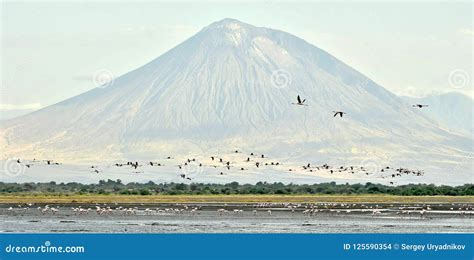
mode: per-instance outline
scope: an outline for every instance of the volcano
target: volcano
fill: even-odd
[[[87,161],[148,158],[156,158],[171,155],[230,153],[235,150],[254,151],[297,161],[333,162],[338,163],[349,162],[385,164],[393,163],[445,173],[454,168],[469,175],[472,169],[469,158],[472,153],[472,137],[446,129],[400,98],[328,53],[293,35],[282,31],[254,26],[232,19],[225,19],[209,25],[187,40],[145,65],[90,91],[24,116],[1,122],[0,135],[3,159],[14,157],[43,158],[57,158],[64,161]],[[292,105],[299,94],[308,106]],[[344,117],[334,117],[333,111],[345,111]]]

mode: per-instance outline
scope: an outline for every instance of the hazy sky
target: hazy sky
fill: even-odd
[[[18,2],[2,1],[1,12],[1,82],[0,111],[30,110],[53,104],[96,87],[93,76],[104,70],[119,76],[152,60],[199,31],[204,26],[227,17],[237,19],[250,24],[278,29],[294,34],[325,50],[397,94],[414,95],[424,95],[435,92],[460,91],[473,97],[473,5],[472,1],[420,2],[281,2],[269,1],[249,2],[186,2],[84,1],[65,2],[41,1]]]

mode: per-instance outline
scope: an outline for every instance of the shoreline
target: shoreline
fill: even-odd
[[[0,204],[27,203],[58,203],[65,204],[88,203],[263,203],[267,202],[284,203],[330,203],[334,202],[343,203],[474,203],[474,196],[409,196],[387,195],[94,195],[68,195],[20,194],[22,195],[0,194]]]

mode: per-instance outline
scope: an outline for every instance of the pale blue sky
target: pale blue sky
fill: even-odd
[[[271,1],[249,2],[174,2],[96,1],[52,2],[40,1],[20,2],[2,1],[1,82],[0,110],[27,109],[47,106],[94,88],[93,76],[97,71],[106,70],[119,76],[152,60],[191,36],[210,23],[227,17],[237,19],[250,24],[278,29],[294,34],[323,49],[365,74],[386,88],[398,94],[418,95],[456,90],[472,96],[473,27],[473,5],[472,1],[456,2],[336,2],[275,2]],[[460,70],[469,81],[460,87],[449,83],[449,74]]]

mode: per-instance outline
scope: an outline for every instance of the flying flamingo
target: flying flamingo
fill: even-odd
[[[291,104],[298,105],[302,105],[307,106],[307,105],[303,103],[307,100],[305,99],[301,100],[300,96],[298,94],[297,99],[297,103],[293,103]]]
[[[416,104],[412,106],[414,107],[423,108],[424,107],[428,107],[428,105],[419,104]]]
[[[343,114],[347,114],[347,113],[340,111],[333,111],[333,113],[335,113],[333,117],[336,117],[338,115],[341,117],[343,117]]]

